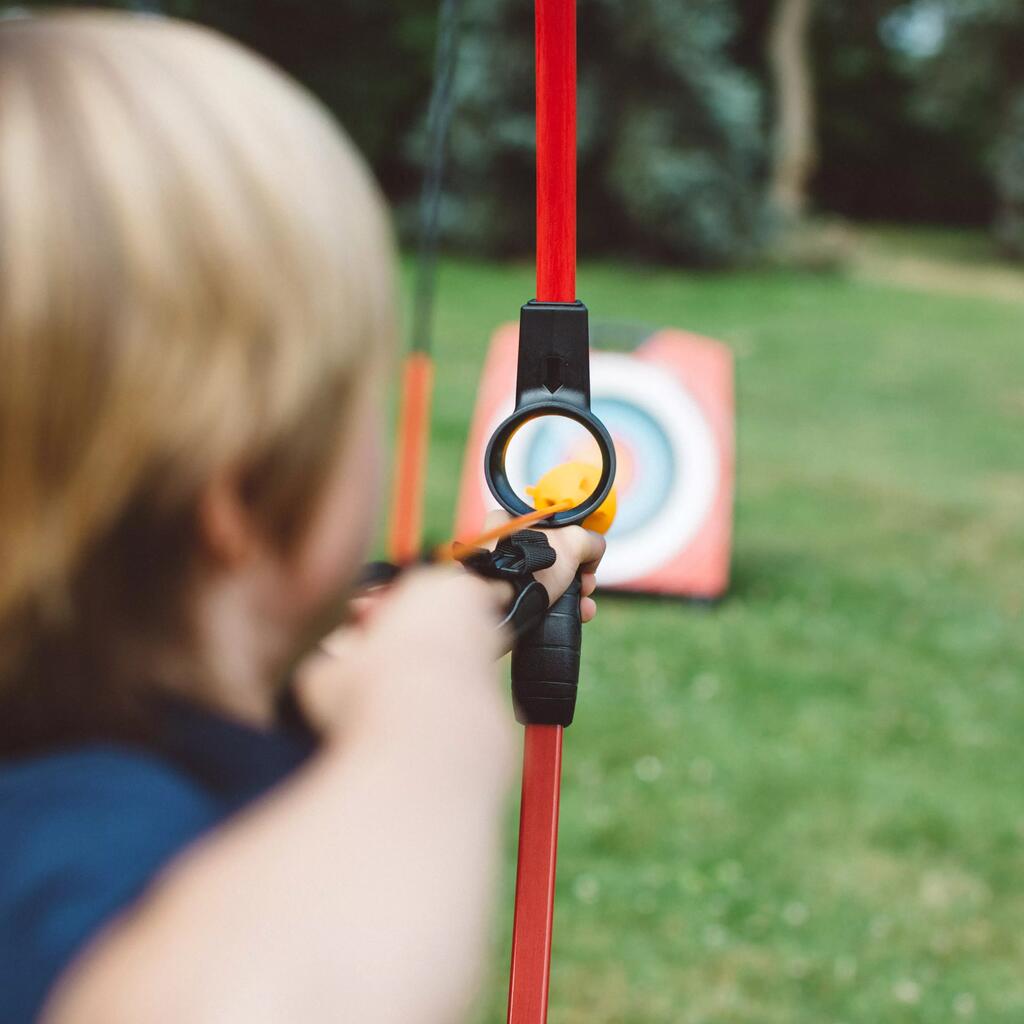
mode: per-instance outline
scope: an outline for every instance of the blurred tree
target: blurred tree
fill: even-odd
[[[771,183],[768,191],[776,209],[789,221],[799,219],[807,208],[809,183],[818,159],[815,131],[815,86],[813,81],[809,48],[813,0],[777,0],[768,35],[768,57],[773,83],[774,114]]]
[[[1024,259],[1024,90],[1018,90],[1010,107],[1004,123],[1004,130],[995,151],[996,178],[999,201],[995,227],[996,237],[1006,254],[1017,259]]]
[[[728,51],[738,24],[732,0],[579,0],[579,104],[580,246],[589,251],[660,257],[713,267],[742,260],[754,252],[762,226],[764,149],[757,82],[734,65]],[[466,245],[499,253],[528,253],[533,241],[533,25],[531,0],[470,0],[457,88],[460,105],[452,131],[452,175],[445,217],[452,237]]]
[[[815,191],[822,206],[855,218],[966,223],[985,223],[992,214],[993,192],[980,157],[980,132],[965,122],[956,132],[949,122],[922,117],[919,105],[922,92],[929,84],[924,72],[928,43],[920,22],[906,21],[909,4],[900,0],[861,0],[854,4],[823,4],[814,26],[814,50],[817,56],[821,163]]]
[[[1024,2],[1020,0],[860,0],[856,3],[821,3],[811,25],[811,47],[815,60],[815,84],[820,160],[811,188],[816,207],[855,218],[973,224],[997,223],[1000,238],[1009,249],[1024,250],[1024,61]],[[782,15],[782,0],[744,0],[742,28],[734,51],[740,64],[768,82],[774,72],[762,44]]]

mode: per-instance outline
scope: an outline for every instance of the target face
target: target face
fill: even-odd
[[[727,588],[732,494],[732,399],[731,358],[722,345],[679,332],[661,331],[632,354],[593,352],[591,366],[592,407],[613,437],[617,458],[618,513],[608,536],[608,550],[598,575],[601,586],[715,597]],[[481,473],[483,444],[512,408],[517,338],[514,326],[497,332],[488,361],[464,473],[458,532],[472,533],[495,504]],[[567,461],[599,462],[596,444],[576,423],[553,415],[528,422],[515,436],[507,451],[506,468],[511,484],[521,496],[551,467]]]

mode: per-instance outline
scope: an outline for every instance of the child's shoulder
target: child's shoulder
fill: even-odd
[[[223,813],[202,787],[170,762],[144,750],[112,744],[89,744],[0,763],[0,861],[5,865],[0,877],[0,916],[14,891],[35,885],[50,885],[59,874],[63,882],[105,879],[109,884],[92,888],[121,896],[151,873],[175,851],[216,822]],[[73,886],[64,893],[75,895]]]
[[[87,744],[0,763],[0,859],[6,866],[0,885],[0,905],[13,877],[44,874],[62,865],[79,873],[100,871],[112,877],[134,874],[141,864],[152,870],[179,847],[216,822],[222,812],[200,785],[169,761],[145,750],[112,744]]]
[[[178,804],[192,804],[203,801],[203,790],[167,759],[142,748],[114,743],[84,743],[78,745],[7,760],[0,760],[0,807],[6,816],[17,805],[26,803],[39,811],[52,811],[62,804],[84,798],[90,800],[142,797],[173,800]]]
[[[0,987],[22,1013],[11,1019],[33,1019],[50,985],[69,959],[99,927],[133,902],[169,859],[217,822],[220,812],[206,792],[173,764],[145,751],[113,745],[85,745],[0,763],[0,957]]]

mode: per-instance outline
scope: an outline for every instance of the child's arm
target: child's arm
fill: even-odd
[[[310,766],[267,798],[177,859],[141,901],[98,938],[60,982],[43,1017],[50,1024],[242,1024],[332,1021],[450,1023],[465,1014],[487,944],[485,925],[501,824],[501,807],[511,761],[511,718],[493,678],[496,635],[488,588],[478,580],[452,570],[428,570],[402,582],[369,622],[355,666],[361,678],[333,679],[334,703],[318,700],[318,721],[332,723],[334,736]],[[341,673],[326,658],[318,672]]]

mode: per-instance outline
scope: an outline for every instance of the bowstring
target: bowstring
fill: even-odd
[[[428,105],[426,130],[427,150],[424,174],[419,203],[419,223],[416,274],[411,324],[411,350],[430,354],[433,342],[433,315],[440,222],[448,134],[454,109],[454,82],[457,63],[462,0],[441,0],[434,63],[434,78]]]

